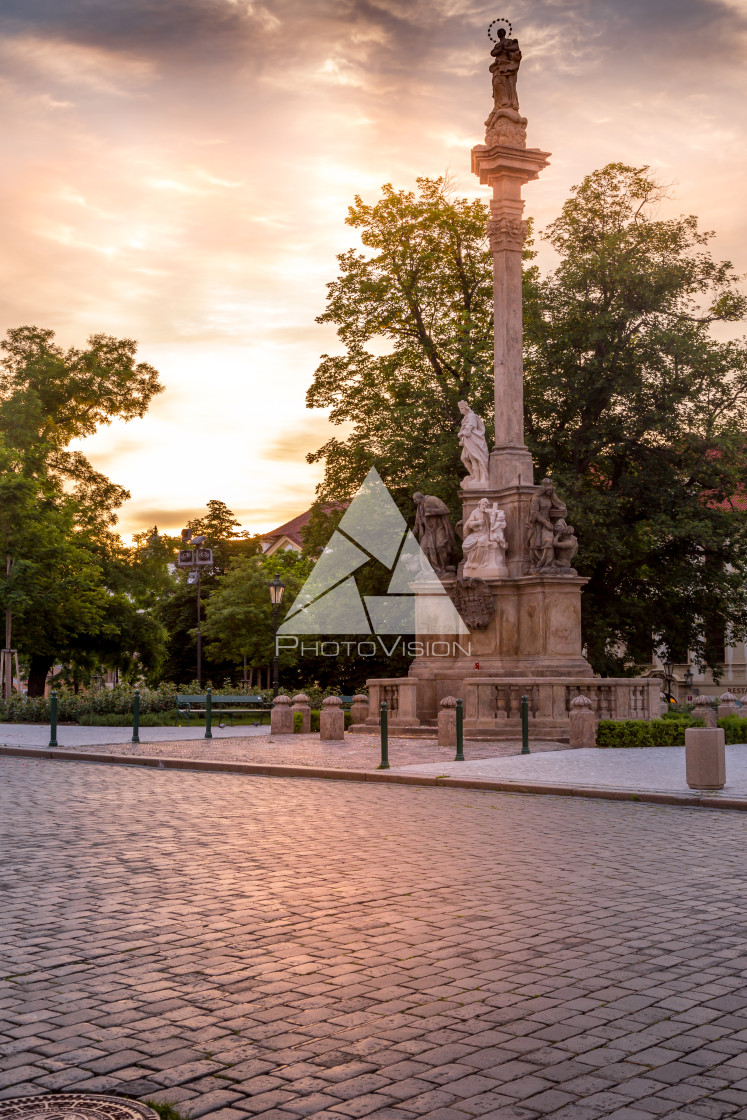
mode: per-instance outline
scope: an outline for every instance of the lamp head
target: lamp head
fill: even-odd
[[[285,586],[280,579],[279,574],[276,572],[274,579],[269,584],[270,599],[273,606],[279,606],[282,602]]]

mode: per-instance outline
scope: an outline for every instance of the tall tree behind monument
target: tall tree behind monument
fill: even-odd
[[[525,440],[542,476],[552,472],[581,545],[573,566],[591,579],[584,593],[584,632],[589,657],[597,672],[628,672],[651,656],[656,635],[679,650],[689,648],[715,666],[719,660],[703,641],[703,617],[728,622],[734,634],[744,627],[747,569],[744,518],[730,503],[747,486],[743,423],[747,363],[744,344],[714,337],[713,324],[740,322],[746,310],[734,267],[714,259],[694,217],[661,218],[660,207],[665,192],[647,169],[616,163],[592,173],[577,186],[548,232],[561,264],[541,278],[524,243]],[[442,181],[420,180],[421,194],[386,187],[380,201],[370,206],[357,199],[348,216],[369,251],[341,254],[339,278],[331,284],[325,321],[336,324],[346,352],[323,359],[308,397],[312,407],[331,407],[333,418],[354,423],[349,437],[330,440],[315,456],[325,460],[324,498],[348,498],[373,462],[409,517],[415,516],[410,497],[415,490],[440,495],[457,515],[459,400],[466,397],[493,435],[492,258],[485,233],[486,205],[450,197]],[[367,344],[378,336],[389,342],[389,353],[372,353]],[[502,128],[525,129],[525,121],[507,114]]]

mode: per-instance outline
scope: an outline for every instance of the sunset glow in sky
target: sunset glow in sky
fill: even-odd
[[[703,228],[716,230],[715,252],[747,273],[747,208],[745,202],[747,0],[528,0],[509,10],[467,0],[142,0],[5,0],[0,7],[0,102],[3,174],[0,183],[0,248],[3,270],[0,331],[26,323],[53,328],[62,345],[82,345],[93,331],[138,339],[139,357],[158,367],[166,388],[143,420],[113,425],[80,445],[96,466],[133,492],[120,520],[125,534],[155,524],[176,531],[212,497],[224,500],[248,530],[267,530],[308,508],[321,472],[303,459],[334,431],[323,413],[306,411],[303,398],[321,353],[338,347],[333,329],[315,324],[340,252],[359,242],[343,221],[355,192],[374,202],[383,183],[411,189],[417,176],[452,172],[463,194],[488,196],[469,171],[469,149],[482,141],[490,102],[488,22],[508,14],[524,55],[519,80],[520,109],[529,119],[529,144],[553,153],[549,169],[525,190],[527,210],[541,228],[556,215],[574,182],[610,160],[651,165],[672,188],[664,213],[696,213]],[[540,265],[553,263],[540,242]]]

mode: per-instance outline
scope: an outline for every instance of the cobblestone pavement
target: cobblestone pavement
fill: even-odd
[[[376,736],[347,734],[343,742],[321,742],[319,734],[303,735],[271,736],[266,732],[249,738],[230,737],[208,740],[203,737],[193,740],[146,742],[137,745],[127,742],[95,744],[90,740],[74,746],[76,750],[140,757],[151,756],[243,762],[269,762],[275,764],[317,766],[364,770],[376,768],[380,759],[380,739]],[[439,763],[452,762],[456,748],[439,748],[436,741],[389,736],[390,765],[399,767],[416,764]],[[521,741],[492,742],[468,741],[464,745],[466,757],[472,759],[507,757],[520,754]],[[532,742],[532,752],[557,751],[570,748],[553,742]],[[61,746],[70,748],[74,745],[60,739]]]
[[[747,1117],[747,951],[744,917],[746,823],[743,814],[459,790],[127,769],[74,763],[0,759],[0,1071],[0,1096],[52,1089],[110,1091],[174,1101],[182,1111],[219,1120],[374,1117],[378,1120],[558,1117],[563,1120]]]

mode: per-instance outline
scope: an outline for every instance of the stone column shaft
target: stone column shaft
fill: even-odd
[[[522,185],[536,178],[548,162],[549,154],[533,149],[478,145],[472,149],[472,170],[493,192],[488,230],[494,260],[494,315],[495,445],[490,464],[491,486],[495,488],[533,484],[532,461],[524,442],[522,292],[522,251],[527,227],[522,218],[524,203],[521,194]]]

